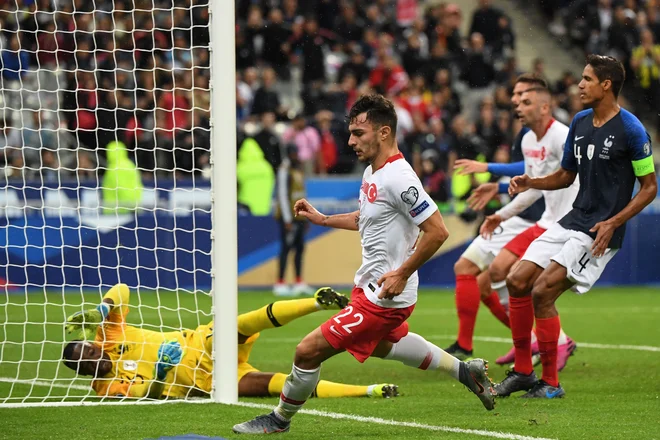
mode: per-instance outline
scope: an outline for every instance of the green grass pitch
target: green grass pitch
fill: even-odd
[[[660,290],[652,288],[599,288],[581,297],[567,293],[558,301],[563,327],[579,346],[560,378],[568,396],[559,400],[529,401],[517,398],[499,399],[495,411],[487,412],[474,395],[442,373],[416,370],[391,361],[368,360],[363,366],[345,353],[324,364],[321,377],[331,381],[362,384],[389,382],[398,384],[403,395],[394,399],[310,399],[305,409],[422,424],[423,428],[302,414],[295,418],[286,439],[435,439],[518,438],[522,436],[561,439],[660,439],[660,348],[660,322]],[[169,403],[162,405],[131,405],[0,409],[0,439],[139,439],[188,434],[235,438],[230,427],[261,413],[266,409],[208,404]],[[68,390],[43,386],[56,377],[56,383],[86,385],[89,380],[73,379],[73,374],[57,362],[61,352],[64,320],[68,314],[80,309],[80,302],[98,303],[100,294],[34,294],[29,295],[29,306],[23,295],[10,295],[0,299],[0,402],[13,403],[30,394],[32,403],[48,395],[62,399]],[[195,310],[210,310],[210,299],[203,295],[142,292],[139,298],[134,292],[131,301],[134,307],[128,320],[133,323],[146,322],[153,328],[193,327],[210,319]],[[321,312],[301,318],[282,328],[264,331],[254,348],[250,362],[263,371],[289,372],[296,343],[307,333],[330,316],[332,312]],[[421,290],[419,303],[409,322],[412,329],[443,348],[450,344],[457,327],[452,293],[440,290]],[[499,382],[505,375],[505,368],[494,365],[494,359],[510,349],[509,332],[482,306],[476,328],[475,355],[491,360],[490,377]],[[240,293],[238,306],[241,312],[252,310],[275,300],[267,293]],[[277,398],[241,399],[245,402],[274,405]],[[69,400],[89,393],[79,389],[68,391]],[[40,386],[19,382],[37,378],[44,382]],[[29,361],[18,367],[17,360]],[[446,428],[461,428],[453,432]]]

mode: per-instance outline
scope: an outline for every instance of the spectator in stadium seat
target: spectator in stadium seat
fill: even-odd
[[[361,18],[358,15],[354,4],[346,2],[341,6],[341,15],[337,17],[334,28],[334,32],[340,37],[343,42],[358,41],[362,39],[363,31],[365,24]]]
[[[352,74],[356,79],[357,84],[361,84],[368,78],[370,71],[369,67],[366,65],[366,61],[362,47],[358,44],[351,44],[348,45],[350,52],[350,57],[347,61],[343,63],[338,72],[337,77],[337,82],[341,83],[347,74]]]
[[[19,90],[22,86],[20,81],[25,77],[29,67],[29,55],[27,51],[22,48],[18,34],[10,33],[8,37],[8,46],[1,51],[0,58],[0,64],[2,83],[2,90],[7,101],[3,105],[15,109],[22,108],[21,97]]]
[[[261,129],[254,137],[255,140],[259,145],[264,153],[265,158],[270,164],[275,172],[281,164],[282,158],[281,148],[282,148],[279,136],[275,132],[276,115],[272,112],[266,112],[261,115]]]
[[[268,15],[269,20],[263,31],[264,45],[262,57],[265,63],[274,68],[279,78],[285,81],[290,80],[289,57],[284,48],[292,32],[284,26],[283,15],[281,9],[273,8]]]
[[[251,111],[252,115],[260,115],[266,112],[275,112],[279,117],[283,116],[284,108],[282,107],[278,93],[274,89],[276,81],[276,72],[271,68],[265,68],[262,73],[262,85],[255,93]]]
[[[482,35],[487,44],[491,44],[496,42],[500,36],[501,28],[499,24],[500,17],[504,14],[500,10],[491,6],[491,0],[479,0],[479,8],[475,10],[472,19],[472,23],[470,29],[470,34],[478,33]]]
[[[320,134],[321,141],[320,146],[320,150],[318,156],[318,166],[319,174],[325,175],[333,172],[338,160],[339,152],[336,139],[332,131],[332,122],[334,117],[332,112],[328,110],[322,110],[315,115],[317,129]]]
[[[465,97],[465,108],[473,121],[477,116],[478,108],[479,104],[486,95],[490,95],[493,91],[492,86],[495,79],[495,71],[489,51],[486,47],[484,39],[482,35],[478,33],[473,33],[470,38],[470,49],[467,54],[462,74],[462,78],[470,88]]]
[[[318,156],[321,145],[321,139],[317,130],[308,124],[306,119],[302,114],[298,114],[293,119],[290,127],[287,128],[282,137],[283,144],[294,144],[297,148],[297,154],[303,170],[306,176],[314,174],[319,160]]]
[[[236,68],[239,71],[256,65],[256,55],[254,49],[254,45],[246,39],[245,31],[237,28],[235,35],[235,39],[236,43],[235,46]]]
[[[427,149],[421,153],[421,167],[420,180],[424,187],[424,189],[438,206],[441,211],[446,212],[450,211],[448,184],[446,172],[442,168],[442,164],[440,156],[436,150],[432,149]]]
[[[641,90],[644,102],[652,113],[658,113],[657,109],[660,107],[660,45],[655,44],[653,33],[647,28],[642,30],[641,35],[641,44],[633,50],[630,62],[631,67],[635,73],[638,84]],[[656,116],[656,130],[660,135],[660,118]]]

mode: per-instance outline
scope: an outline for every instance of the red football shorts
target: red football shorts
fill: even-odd
[[[541,228],[537,223],[524,231],[518,235],[506,244],[504,248],[508,250],[514,254],[519,258],[523,256],[527,249],[531,244],[535,240],[544,233],[547,229]]]
[[[354,287],[351,294],[351,302],[337,314],[321,325],[322,334],[332,347],[336,349],[344,349],[350,353],[362,364],[373,352],[380,341],[384,340],[395,343],[408,334],[409,328],[406,321],[413,311],[415,305],[404,308],[384,308],[374,304],[368,300],[361,288]]]

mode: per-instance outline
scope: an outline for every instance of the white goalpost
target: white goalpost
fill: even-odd
[[[237,403],[237,259],[235,25],[233,0],[10,0],[0,3],[0,297],[0,407],[97,405],[124,403],[143,404],[176,401]],[[120,303],[105,320],[122,329],[119,333],[96,333],[96,345],[104,343],[117,367],[101,378],[106,385],[92,389],[92,376],[79,374],[63,361],[69,343],[80,336],[66,331],[66,320],[75,313],[94,310],[119,282],[129,288],[128,304]],[[153,350],[153,343],[130,339],[132,328],[185,339],[194,331],[204,331],[213,320],[212,344],[185,347],[189,380],[175,392],[149,396],[122,395],[145,382],[144,367],[155,374],[156,362],[134,354]],[[170,386],[179,375],[174,368],[164,380],[155,377],[152,382]]]

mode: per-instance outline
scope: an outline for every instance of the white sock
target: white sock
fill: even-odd
[[[534,330],[532,330],[531,335],[531,344],[535,343],[536,341],[537,343],[537,338]]]
[[[287,378],[280,396],[280,400],[278,405],[274,411],[277,416],[286,421],[290,420],[298,411],[313,392],[316,387],[320,377],[320,367],[313,370],[304,370],[299,368],[293,364],[292,372]]]
[[[506,285],[506,281],[500,281],[502,282],[492,283],[491,286],[492,291],[496,291],[500,300],[500,303],[508,309],[509,297],[509,293]]]
[[[384,359],[400,361],[408,366],[425,370],[435,370],[439,369],[447,372],[458,381],[460,361],[433,344],[427,341],[420,335],[413,333],[409,333],[406,336],[393,345],[392,349]]]
[[[563,329],[564,328],[560,328],[560,333],[558,341],[558,345],[568,344],[567,336]]]

